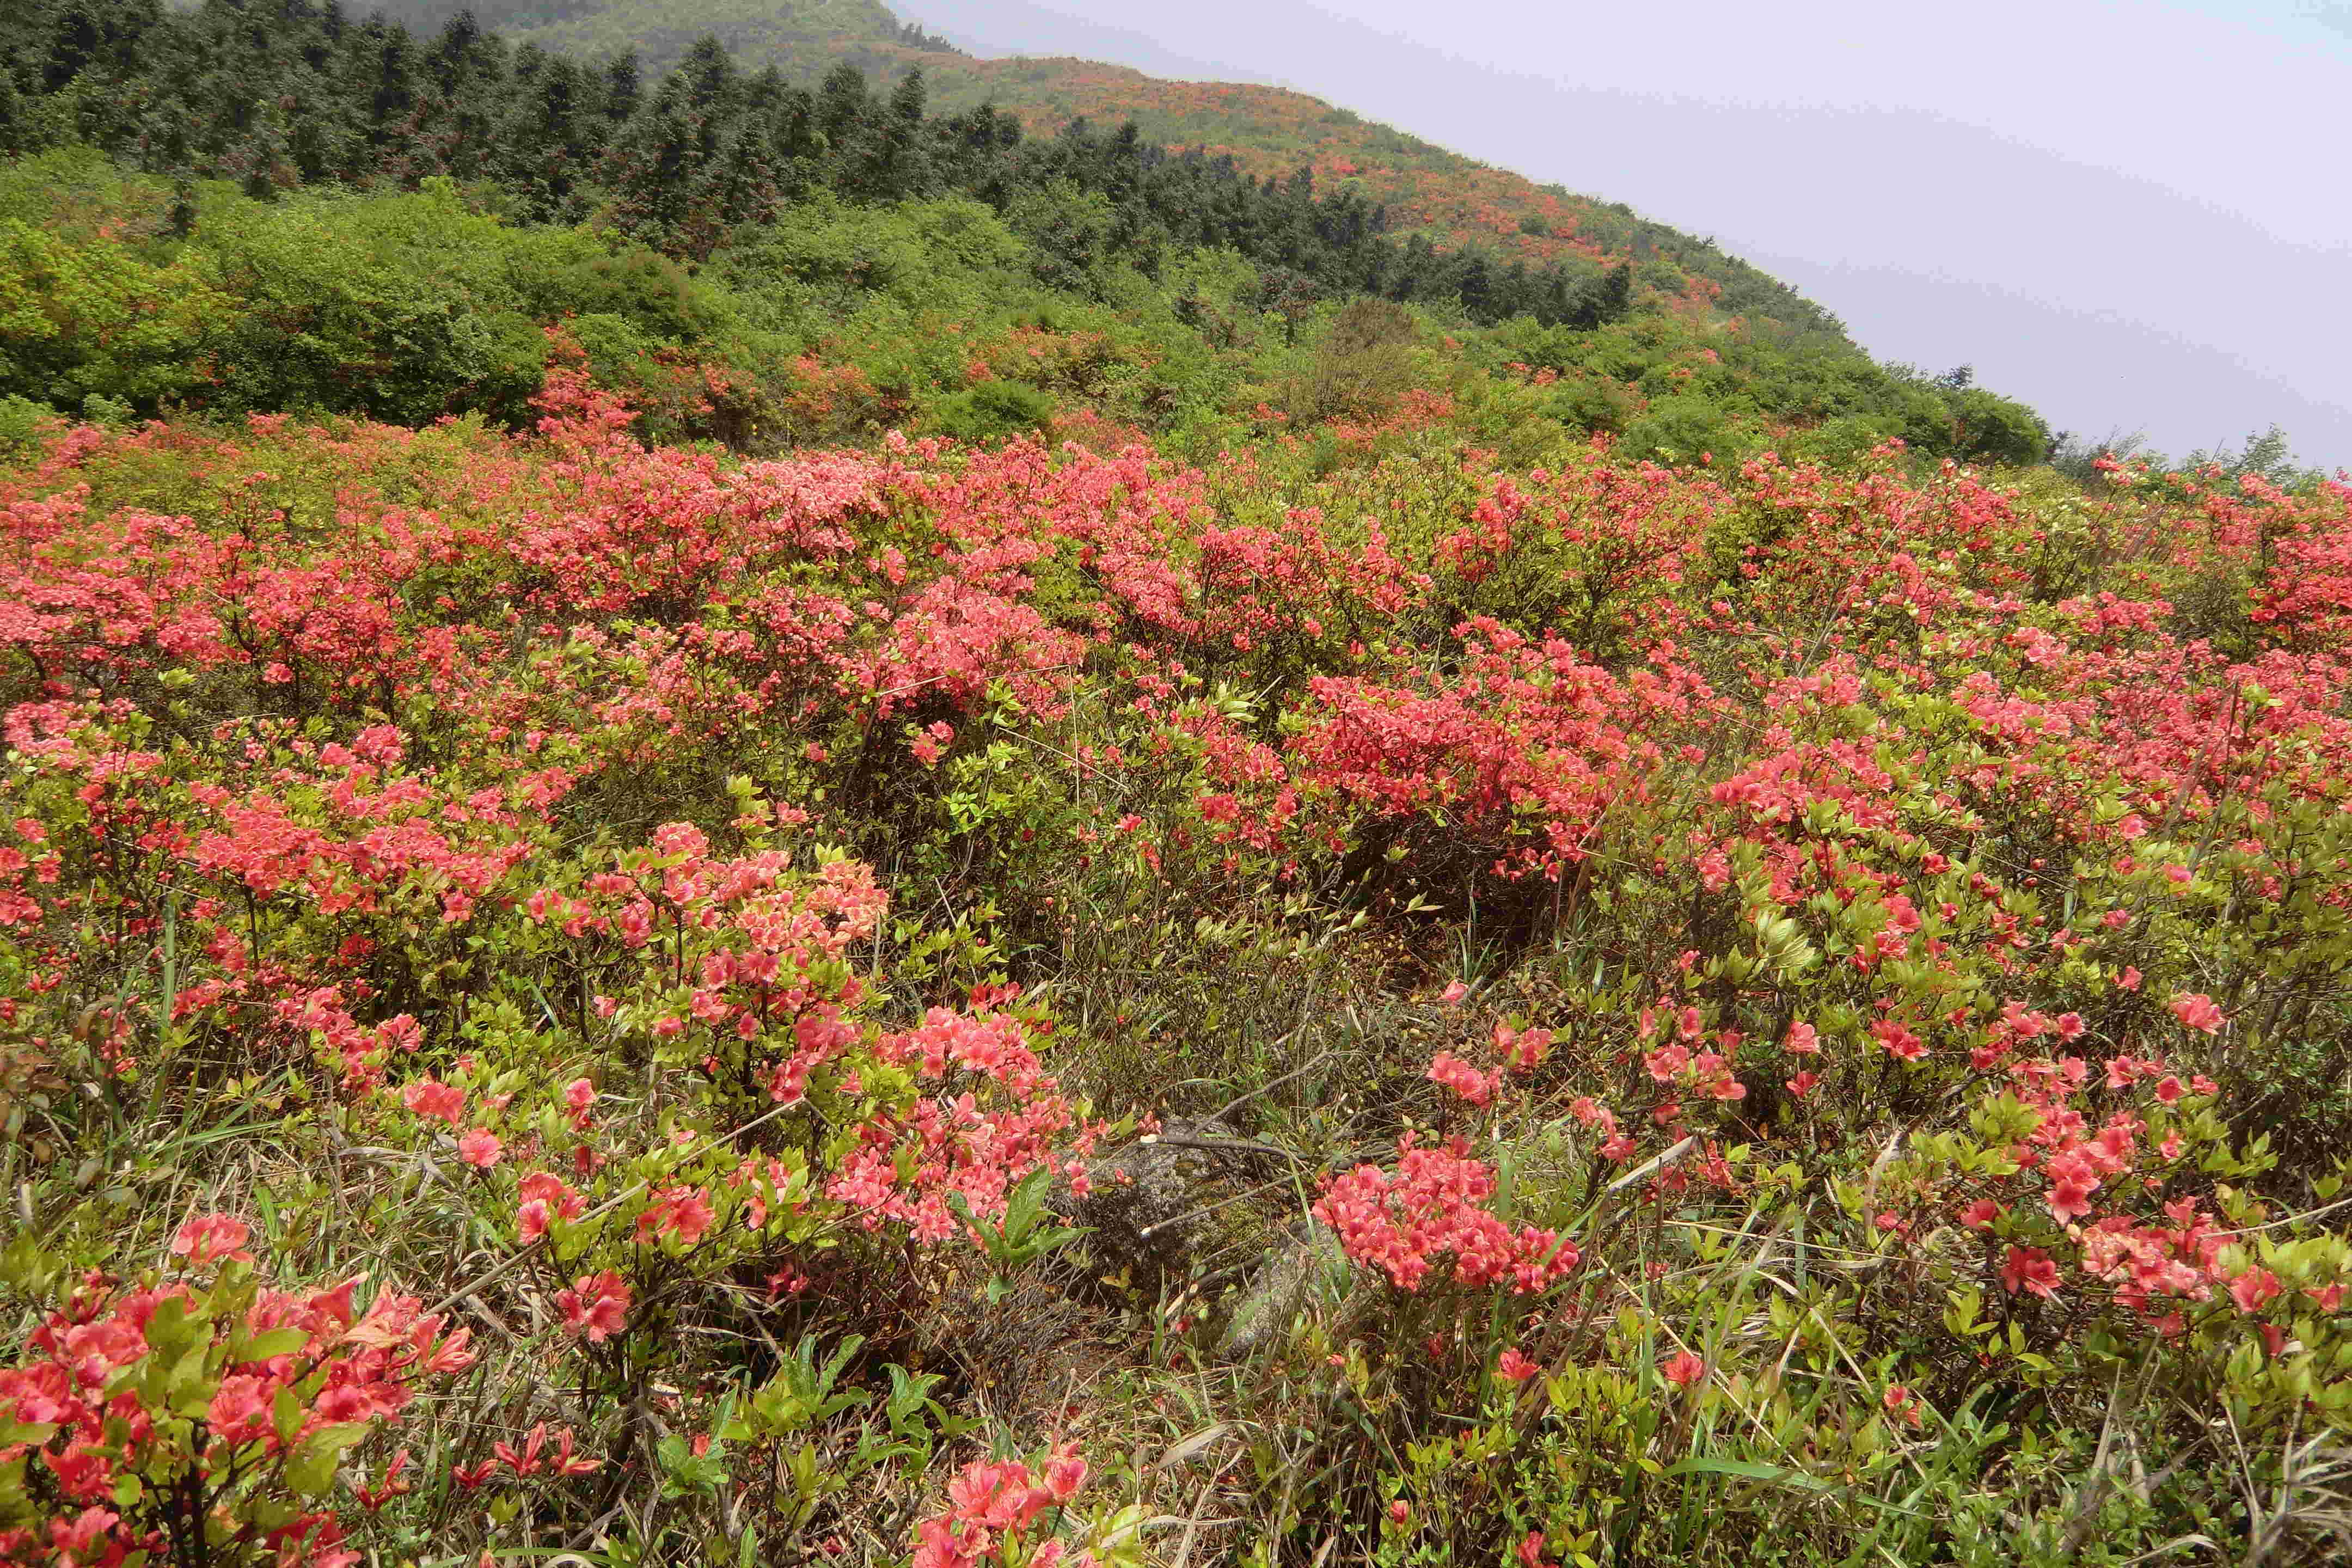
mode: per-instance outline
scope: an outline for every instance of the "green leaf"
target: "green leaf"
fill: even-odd
[[[1012,1254],[1013,1262],[1025,1262],[1039,1257],[1087,1234],[1086,1227],[1049,1227],[1032,1236]]]
[[[333,1484],[337,1468],[344,1453],[367,1435],[367,1423],[341,1423],[324,1427],[301,1440],[288,1455],[283,1470],[288,1487],[299,1496],[315,1497],[328,1490]]]
[[[195,1339],[196,1329],[189,1321],[189,1303],[180,1297],[166,1297],[158,1302],[145,1327],[143,1336],[151,1351],[164,1356],[174,1356]]]
[[[280,1387],[274,1397],[272,1414],[273,1430],[281,1443],[289,1442],[301,1425],[304,1415],[304,1406],[290,1387]]]
[[[1809,1473],[1759,1462],[1692,1457],[1681,1461],[1664,1470],[1666,1476],[1688,1474],[1720,1474],[1814,1491],[1832,1491],[1839,1489],[1834,1484]]]
[[[1004,1252],[1004,1245],[1000,1233],[980,1224],[972,1213],[968,1201],[961,1192],[950,1191],[944,1196],[945,1207],[975,1236],[992,1262],[1002,1261]]]
[[[239,1363],[264,1361],[299,1351],[309,1342],[310,1334],[304,1330],[289,1327],[281,1327],[256,1334],[236,1348],[235,1354]]]
[[[204,1415],[218,1387],[218,1378],[212,1374],[211,1361],[212,1344],[205,1342],[195,1344],[182,1353],[170,1370],[163,1387],[168,1406],[176,1414],[193,1418]]]
[[[1007,1243],[1016,1247],[1028,1236],[1042,1208],[1045,1193],[1052,1180],[1051,1169],[1042,1165],[1018,1183],[1009,1194],[1002,1230]]]
[[[63,1272],[64,1265],[61,1258],[41,1247],[27,1231],[20,1235],[4,1249],[0,1249],[0,1282],[27,1295],[38,1294],[46,1289],[49,1281]]]

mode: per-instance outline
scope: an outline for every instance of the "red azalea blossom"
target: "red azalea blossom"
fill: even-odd
[[[243,1220],[222,1213],[211,1213],[188,1221],[179,1228],[170,1247],[173,1255],[185,1258],[192,1267],[202,1267],[220,1260],[253,1261],[252,1255],[244,1249],[250,1237],[250,1228]]]
[[[2174,996],[2167,1005],[2168,1010],[2187,1027],[2207,1033],[2217,1033],[2227,1020],[2220,1008],[2208,995],[2200,994],[2186,994]]]
[[[590,1342],[601,1342],[625,1331],[633,1293],[614,1271],[608,1269],[593,1276],[581,1276],[571,1287],[557,1292],[555,1303],[568,1331],[585,1337]]]

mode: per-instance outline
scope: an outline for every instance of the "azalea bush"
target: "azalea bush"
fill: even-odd
[[[2098,492],[1876,448],[1853,462],[1654,467],[1597,437],[1520,467],[1478,438],[1490,406],[1429,399],[1330,447],[1282,428],[1202,463],[1133,443],[908,439],[754,460],[637,441],[641,413],[559,335],[523,431],[253,416],[240,425],[32,426],[1,480],[0,1102],[12,1235],[0,1258],[0,1542],[32,1563],[475,1563],[562,1550],[604,1562],[1134,1563],[1202,1552],[1252,1562],[2128,1561],[2160,1552],[2314,1561],[2339,1546],[2351,1354],[2347,1200],[2349,489],[2111,468]]]
[[[393,1425],[417,1394],[472,1364],[464,1328],[445,1334],[441,1314],[421,1314],[416,1299],[379,1291],[363,1313],[353,1301],[360,1277],[309,1292],[283,1292],[256,1280],[245,1222],[217,1212],[188,1220],[172,1239],[175,1278],[121,1284],[95,1276],[66,1285],[63,1303],[27,1340],[28,1362],[0,1375],[0,1392],[15,1408],[7,1433],[17,1459],[0,1474],[0,1514],[13,1525],[0,1539],[12,1561],[63,1564],[150,1560],[333,1563],[355,1561],[334,1506],[338,1460],[378,1427]],[[18,1248],[9,1259],[18,1288],[44,1284],[38,1255]],[[405,1455],[392,1465],[383,1488],[395,1489]],[[373,1509],[382,1498],[361,1488],[360,1502]]]

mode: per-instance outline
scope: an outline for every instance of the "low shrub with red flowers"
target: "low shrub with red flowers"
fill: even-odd
[[[559,363],[528,434],[342,423],[44,428],[0,479],[0,1103],[11,1226],[0,1258],[0,1557],[44,1564],[835,1561],[993,1563],[1750,1561],[2137,1562],[2231,1536],[2234,1558],[2315,1561],[2342,1539],[2330,1491],[2352,1437],[2344,1163],[2352,1155],[2352,656],[2343,608],[2352,489],[2143,473],[2102,489],[1905,458],[1666,469],[1562,438],[1538,467],[1509,465],[1444,398],[1340,465],[1285,435],[1191,466],[1140,446],[908,442],[753,461],[635,443],[633,409]]]

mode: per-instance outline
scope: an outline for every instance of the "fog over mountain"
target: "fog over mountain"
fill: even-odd
[[[919,20],[979,53],[1083,54],[1162,74],[1280,81],[1522,174],[1631,205],[1771,269],[1840,314],[1874,353],[1937,369],[1960,363],[2037,405],[2055,426],[2095,436],[2138,427],[2176,456],[2282,423],[2306,461],[2352,464],[2352,320],[2338,298],[2352,275],[2352,214],[2330,123],[2352,75],[2352,8],[2338,0],[2197,5],[1994,0],[1966,17],[1837,1],[1769,9],[1697,0],[1662,40],[1654,17],[1614,7],[1470,0],[1439,8],[1374,0],[1320,8],[1299,0],[1208,0],[1176,7],[1104,0],[921,0]]]

